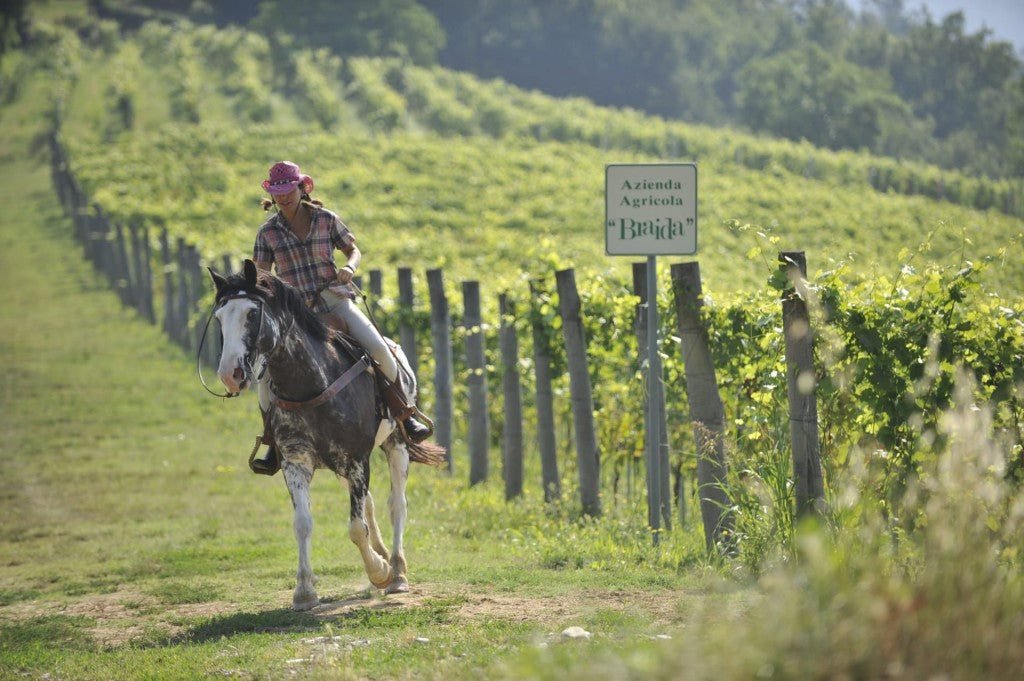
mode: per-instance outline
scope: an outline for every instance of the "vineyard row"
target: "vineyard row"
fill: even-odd
[[[225,113],[211,101],[224,100],[237,124],[297,121],[334,133],[358,125],[385,132],[426,130],[436,135],[501,139],[529,138],[542,141],[585,144],[599,149],[718,164],[734,164],[759,172],[779,172],[847,187],[868,187],[877,192],[924,196],[982,210],[993,209],[1018,217],[1024,215],[1024,185],[1019,181],[977,178],[920,164],[850,152],[823,151],[808,144],[764,139],[738,132],[669,121],[633,110],[598,107],[586,100],[557,98],[517,88],[500,80],[484,81],[468,74],[415,66],[398,59],[364,58],[339,59],[323,49],[275,51],[266,37],[238,28],[146,23],[130,40],[116,40],[116,27],[102,21],[89,45],[71,31],[59,31],[50,38],[56,47],[45,54],[46,67],[56,74],[58,90],[83,77],[88,60],[102,60],[109,81],[105,89],[112,122],[110,132],[133,129],[146,99],[151,98],[149,69],[168,90],[170,116],[185,124],[202,124]],[[284,113],[282,101],[299,102],[293,112]]]

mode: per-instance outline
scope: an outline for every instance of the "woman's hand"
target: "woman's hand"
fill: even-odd
[[[337,281],[343,284],[348,284],[353,278],[355,270],[351,265],[346,264],[346,265],[339,269],[336,277]]]

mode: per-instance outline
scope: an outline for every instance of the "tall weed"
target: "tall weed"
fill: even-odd
[[[1024,500],[1004,475],[1009,452],[994,439],[990,409],[975,402],[970,377],[960,377],[953,407],[942,415],[938,427],[947,440],[934,457],[925,457],[920,476],[907,488],[902,500],[903,513],[914,520],[894,543],[888,518],[878,511],[877,500],[863,494],[867,467],[851,474],[836,502],[849,510],[859,506],[860,525],[843,527],[834,536],[820,528],[798,533],[798,560],[788,568],[773,571],[764,578],[765,598],[739,632],[733,647],[741,651],[745,673],[777,678],[880,678],[905,675],[914,678],[1019,678],[1024,671],[1024,581],[1019,568],[1024,539]]]

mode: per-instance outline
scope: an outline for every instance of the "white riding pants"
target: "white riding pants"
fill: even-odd
[[[395,357],[388,347],[384,338],[363,312],[358,307],[354,300],[337,294],[328,289],[321,292],[321,297],[327,306],[330,312],[339,316],[345,321],[348,327],[348,333],[366,350],[381,369],[387,379],[392,382],[396,382],[398,375],[398,366]]]

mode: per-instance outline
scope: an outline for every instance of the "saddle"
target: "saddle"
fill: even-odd
[[[420,440],[413,440],[407,432],[404,423],[408,418],[416,416],[427,422],[429,430],[427,437],[433,434],[433,422],[422,413],[414,404],[410,405],[399,382],[391,383],[369,358],[359,343],[347,333],[349,327],[340,316],[329,313],[320,313],[328,327],[331,341],[338,349],[351,357],[356,364],[353,369],[361,365],[373,368],[376,385],[377,414],[379,419],[387,418],[389,414],[395,421],[402,437],[409,445],[417,445]],[[263,434],[257,437],[248,462],[253,473],[272,476],[280,469],[280,460],[271,425],[272,406],[266,411],[261,411],[263,422]],[[269,448],[264,458],[255,458],[262,444]],[[385,342],[396,348],[394,342],[385,337]],[[301,404],[294,404],[291,408],[302,408]],[[312,405],[315,399],[307,404]]]
[[[248,462],[251,472],[258,474],[272,476],[280,470],[280,458],[271,425],[271,417],[274,405],[264,412],[261,408],[263,423],[263,433],[257,437],[249,457]],[[330,333],[330,341],[340,350],[346,353],[358,364],[365,356],[361,348],[354,338],[348,335],[348,326],[344,319],[335,314],[327,312],[318,314],[327,326]],[[260,458],[255,457],[264,444],[268,447],[266,454]],[[381,372],[374,372],[378,377]]]
[[[330,312],[317,313],[331,331],[335,331],[343,336],[347,338],[351,338],[348,334],[348,326],[346,321],[340,316]]]
[[[383,405],[399,424],[414,415],[422,415],[414,405],[408,404],[403,390],[400,385],[401,379],[393,383],[386,378],[373,362],[375,377],[378,389],[378,393],[383,399]],[[366,355],[364,350],[354,338],[348,334],[348,326],[344,319],[330,312],[318,313],[332,332],[332,340],[336,346],[357,361]],[[399,347],[390,339],[384,336],[384,341],[390,348],[393,353]],[[403,371],[402,364],[398,362],[400,378]]]

